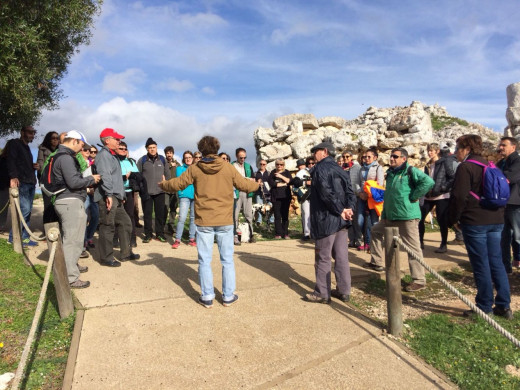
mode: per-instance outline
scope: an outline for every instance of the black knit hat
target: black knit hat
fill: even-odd
[[[157,144],[151,137],[147,139],[145,146],[147,148],[149,146],[154,144],[157,145]]]

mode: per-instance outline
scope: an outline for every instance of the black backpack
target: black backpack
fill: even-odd
[[[56,195],[66,190],[66,183],[62,180],[58,182],[53,172],[53,168],[57,159],[68,153],[60,152],[49,156],[46,162],[42,171],[40,181],[40,185],[42,192],[51,198],[51,202],[54,203]]]

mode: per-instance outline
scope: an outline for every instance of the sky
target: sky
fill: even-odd
[[[440,0],[433,2],[410,0],[216,0],[148,1],[105,0],[100,14],[96,20],[90,45],[82,47],[73,58],[62,86],[65,96],[58,110],[44,112],[37,128],[41,136],[33,146],[38,146],[47,130],[64,131],[75,129],[84,132],[91,143],[98,143],[101,130],[109,126],[124,135],[132,157],[138,158],[145,153],[145,141],[152,136],[161,151],[167,145],[174,146],[177,157],[185,150],[195,150],[198,139],[207,134],[219,137],[223,150],[232,155],[237,147],[246,147],[250,163],[255,161],[253,133],[258,126],[270,127],[276,117],[294,113],[313,113],[317,118],[335,115],[351,120],[365,112],[369,106],[383,107],[406,106],[416,99],[426,104],[441,104],[452,115],[502,131],[507,124],[505,118],[507,85],[520,81],[520,8],[515,0],[491,1]]]

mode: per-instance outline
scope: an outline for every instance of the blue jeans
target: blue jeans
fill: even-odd
[[[20,207],[22,215],[28,227],[29,225],[35,192],[35,185],[33,184],[20,182],[18,189],[19,191],[19,199]],[[30,238],[29,234],[23,226],[22,223],[22,240]],[[9,234],[9,242],[12,242],[12,228]]]
[[[505,207],[504,218],[504,227],[501,239],[502,259],[507,273],[512,273],[511,254],[511,246],[513,250],[513,260],[520,261],[520,206],[513,205],[509,205]]]
[[[364,236],[364,244],[370,244],[371,238],[371,229],[373,225],[379,221],[379,218],[375,209],[369,209],[367,201],[357,198],[357,208],[356,210],[358,218],[358,224]],[[365,217],[366,219],[366,226],[364,229]],[[368,219],[366,213],[368,210]]]
[[[228,225],[224,226],[196,226],[199,269],[199,278],[201,289],[201,300],[213,300],[215,296],[213,281],[213,277],[211,265],[213,245],[215,236],[219,251],[222,268],[222,296],[224,301],[228,301],[232,299],[236,286],[234,260],[233,261],[234,248],[233,225]]]
[[[502,261],[500,242],[503,228],[503,224],[489,225],[461,225],[465,244],[473,271],[475,281],[477,288],[476,303],[479,308],[486,313],[492,312],[493,302],[497,308],[507,309],[510,307],[510,288],[508,279],[504,265]],[[493,286],[497,292],[495,299],[493,296]]]
[[[93,201],[93,196],[88,194],[85,203],[85,210],[87,214],[88,222],[85,233],[85,241],[92,240],[97,229],[99,222],[99,207],[97,203]]]
[[[182,235],[184,230],[184,224],[187,217],[188,211],[190,212],[189,239],[194,239],[196,231],[196,226],[194,222],[195,215],[194,208],[194,200],[187,198],[179,198],[179,211],[178,222],[176,232],[176,240],[181,240]]]

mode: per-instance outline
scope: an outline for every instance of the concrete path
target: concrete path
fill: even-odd
[[[75,364],[69,364],[68,371],[73,370],[72,389],[236,389],[240,388],[323,389],[422,389],[455,388],[444,377],[384,334],[381,328],[349,305],[336,300],[329,305],[307,303],[300,298],[314,286],[314,245],[296,240],[267,241],[235,247],[238,302],[229,308],[221,306],[221,270],[215,246],[213,267],[217,299],[212,309],[207,309],[196,303],[199,293],[196,249],[183,244],[177,251],[156,241],[144,245],[138,238],[139,261],[125,262],[119,269],[99,266],[97,252],[93,249],[93,257],[80,260],[90,271],[81,277],[91,281],[91,288],[74,292],[85,309],[79,340]],[[466,260],[462,248],[457,246],[440,259],[429,258],[436,246],[436,234],[427,236],[425,256],[437,268],[449,269]],[[350,257],[354,284],[374,274],[359,267],[369,256],[353,250]],[[47,251],[41,246],[27,250],[28,257],[35,262],[45,262]],[[403,254],[403,271],[408,266]]]

